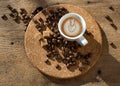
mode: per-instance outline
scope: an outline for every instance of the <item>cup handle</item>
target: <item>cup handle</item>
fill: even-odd
[[[88,42],[84,36],[82,36],[76,40],[81,46],[85,46]]]

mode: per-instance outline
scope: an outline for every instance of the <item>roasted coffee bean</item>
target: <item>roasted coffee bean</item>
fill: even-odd
[[[51,48],[54,49],[56,47],[53,45],[51,45]]]
[[[61,66],[59,64],[58,66],[57,64],[56,69],[61,70]]]
[[[51,62],[47,59],[45,62],[47,65],[51,65]]]
[[[52,52],[48,52],[47,55],[47,57],[51,57]]]
[[[42,12],[46,17],[48,14],[49,13],[45,10],[42,10]]]
[[[59,40],[57,40],[57,43],[61,43],[61,41]]]
[[[43,41],[44,43],[44,38],[40,38],[39,40],[40,42]]]
[[[37,20],[33,19],[33,21],[35,24],[39,24],[39,22]]]
[[[8,14],[11,16],[9,17],[15,18],[15,15],[12,13]]]
[[[14,45],[14,42],[9,43],[12,45]]]
[[[76,65],[78,63],[76,61],[72,61],[72,65]]]
[[[28,14],[26,10],[24,8],[20,8],[21,12],[19,13],[24,14]]]
[[[70,70],[71,66],[68,62],[66,65],[68,70],[69,68]]]
[[[54,28],[56,25],[56,23],[54,21],[52,25]]]
[[[96,72],[100,75],[103,73],[101,72],[103,71],[99,70]]]
[[[31,13],[34,15],[35,15],[42,10],[43,10],[43,7],[38,7]]]
[[[8,21],[8,17],[5,15],[4,14],[1,18],[6,21],[7,19]]]
[[[54,29],[54,32],[57,33],[59,32],[58,29]]]
[[[64,48],[64,52],[67,53],[69,52],[69,49],[68,48]]]
[[[24,15],[24,19],[29,20],[30,18],[30,17],[26,15],[25,17]]]
[[[68,63],[69,62],[65,59],[62,59],[62,62],[67,65]]]
[[[43,19],[41,18],[39,18],[39,21],[43,23],[44,23]]]
[[[52,50],[52,53],[56,53],[56,51],[54,50]]]
[[[88,58],[91,57],[92,53],[89,52],[87,55]]]
[[[53,37],[56,38],[57,38],[57,34],[53,34]]]
[[[40,27],[36,29],[40,32],[41,32],[44,30]]]
[[[51,40],[47,40],[48,44],[51,44],[52,43]]]
[[[16,13],[18,16],[18,11],[16,9],[12,9],[11,12]]]
[[[72,54],[68,57],[70,58],[74,58],[74,55]]]
[[[41,28],[41,27],[38,23],[36,26],[37,29]]]
[[[114,11],[114,8],[111,6],[108,8],[113,11]]]
[[[85,67],[79,67],[79,69],[82,73],[85,69]]]
[[[70,61],[72,59],[69,57],[64,58],[68,61]]]
[[[58,54],[57,58],[55,59],[59,62],[62,62],[62,57]]]
[[[54,10],[49,10],[49,13],[54,14],[55,13]]]
[[[72,50],[71,52],[69,49],[68,54],[72,54]]]
[[[75,62],[76,60],[75,56],[74,58],[73,56],[71,59],[72,62]]]
[[[78,59],[78,61],[81,57],[81,53],[79,52],[77,52],[76,59]]]
[[[69,48],[72,50],[70,51],[76,52],[76,49],[73,47]]]
[[[60,36],[61,37],[57,37],[57,39],[62,40],[64,38]],[[58,32],[58,34],[59,34],[59,33]]]
[[[28,24],[29,23],[27,23],[23,25],[25,25],[27,28]]]
[[[85,59],[83,61],[82,59],[82,64],[85,65],[89,65],[90,64],[89,60]]]
[[[68,43],[68,41],[66,39],[64,43],[66,46]]]
[[[7,8],[10,10],[12,10],[13,9],[10,4],[9,6],[8,4]]]
[[[110,42],[111,47],[115,49],[117,49],[117,46],[112,42],[111,44]]]
[[[53,38],[52,41],[52,43],[56,44],[54,43],[56,43],[56,39]]]
[[[20,24],[20,20],[17,18],[13,20],[18,24]]]
[[[31,19],[35,16],[32,14],[29,16],[30,18]]]
[[[24,20],[26,19],[22,20],[24,24],[28,23],[28,20]]]
[[[62,52],[62,53],[64,57],[68,57],[69,55],[69,54],[63,51]]]
[[[21,14],[21,15],[24,20],[27,15],[25,14]]]

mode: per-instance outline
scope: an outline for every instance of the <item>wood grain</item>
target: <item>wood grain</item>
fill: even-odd
[[[2,14],[7,14],[7,17],[10,12],[9,11],[6,7],[9,4],[13,5],[13,7],[18,8],[16,9],[23,8],[27,9],[30,14],[32,10],[34,10],[37,6],[41,6],[45,7],[56,4],[61,3],[65,3],[72,4],[78,6],[79,6],[85,9],[94,17],[101,27],[103,39],[103,52],[102,57],[96,65],[84,76],[79,77],[74,79],[66,80],[57,80],[47,76],[47,77],[42,75],[37,69],[33,67],[27,58],[25,53],[24,46],[24,31],[25,27],[21,24],[19,25],[14,22],[11,17],[8,21],[3,21],[0,17],[0,86],[78,86],[82,85],[91,86],[95,85],[98,86],[119,86],[120,84],[120,33],[120,0],[69,0],[21,0],[0,0],[0,16],[4,15]],[[112,23],[105,19],[105,15],[109,15],[113,20],[114,23],[118,28],[117,32],[110,24]],[[117,49],[114,49],[109,45],[112,41],[117,47]],[[98,69],[102,71],[101,75],[97,74]],[[110,10],[108,6],[112,6],[114,9],[114,11]],[[88,5],[88,1],[91,1],[95,3],[89,3]],[[11,42],[14,42],[14,45],[11,45]],[[95,78],[98,76],[101,78],[99,79]]]

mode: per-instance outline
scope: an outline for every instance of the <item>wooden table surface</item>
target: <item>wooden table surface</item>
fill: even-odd
[[[120,0],[69,0],[0,0],[0,17],[4,14],[5,14],[10,18],[6,21],[5,21],[0,18],[0,86],[120,86]],[[58,3],[66,3],[71,4],[82,7],[83,8],[89,12],[96,20],[100,26],[101,28],[103,40],[103,53],[101,58],[97,63],[86,75],[72,79],[66,80],[58,80],[45,75],[41,74],[38,69],[33,66],[30,62],[26,55],[24,47],[24,30],[25,28],[23,24],[17,24],[7,15],[11,12],[5,7],[9,4],[19,10],[19,8],[25,8],[30,14],[36,7],[40,6],[45,7],[56,4],[60,4]],[[114,46],[109,45],[113,42]]]

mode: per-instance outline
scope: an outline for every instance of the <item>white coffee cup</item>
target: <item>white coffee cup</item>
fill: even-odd
[[[66,14],[62,17],[61,18],[59,21],[58,26],[59,31],[61,35],[69,41],[77,41],[81,46],[85,46],[88,42],[84,36],[82,35],[85,33],[86,29],[86,23],[83,17],[76,13],[70,13]],[[76,18],[81,22],[82,26],[82,30],[80,34],[74,37],[70,37],[64,34],[62,30],[60,29],[62,29],[62,25],[65,19],[70,18],[68,17],[72,17]]]

